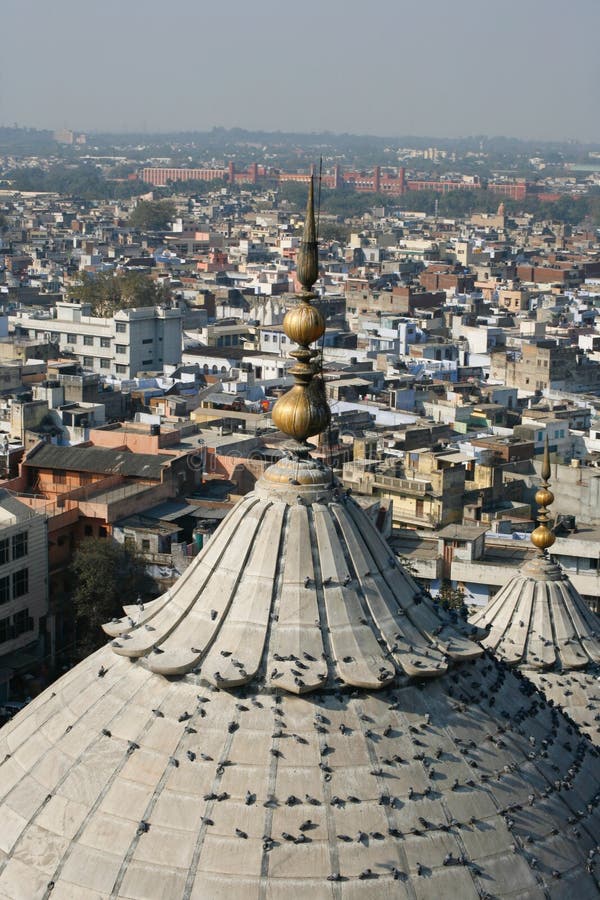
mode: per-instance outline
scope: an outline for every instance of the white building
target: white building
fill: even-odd
[[[164,364],[178,364],[181,360],[182,336],[182,311],[178,308],[157,306],[126,309],[116,312],[112,318],[91,317],[89,304],[64,301],[56,304],[53,316],[39,312],[18,311],[13,319],[14,326],[32,338],[56,342],[61,351],[75,354],[84,368],[104,375],[115,374],[122,378],[134,378],[139,371],[162,370]]]
[[[45,647],[42,636],[44,628],[44,618],[48,612],[48,548],[46,518],[15,498],[8,491],[0,490],[0,699],[8,699],[11,678],[34,657],[41,657],[49,647]]]

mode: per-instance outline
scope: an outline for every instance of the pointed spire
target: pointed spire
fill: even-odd
[[[310,304],[316,295],[311,291],[318,275],[318,249],[315,220],[313,176],[311,174],[304,227],[297,258],[297,277],[303,289],[297,305],[286,313],[283,323],[284,331],[290,340],[298,344],[300,348],[289,354],[298,361],[290,370],[297,383],[274,405],[272,416],[274,425],[304,446],[308,437],[318,434],[329,426],[330,414],[321,376],[315,378],[316,372],[313,360],[318,355],[318,351],[310,349],[310,345],[319,339],[325,331],[325,321],[320,311]]]
[[[547,508],[554,502],[554,495],[549,489],[549,481],[551,474],[548,435],[546,431],[543,458],[541,473],[542,485],[535,494],[535,500],[539,508],[538,515],[538,527],[532,532],[531,541],[543,557],[546,553],[547,549],[554,544],[556,537],[548,526],[550,519]]]
[[[541,473],[542,479],[546,485],[549,481],[551,473],[548,435],[546,431],[544,445],[543,461]]]
[[[296,275],[305,292],[310,293],[319,273],[319,257],[317,245],[317,231],[315,223],[315,195],[312,174],[308,186],[308,199],[306,203],[306,212],[296,267]]]

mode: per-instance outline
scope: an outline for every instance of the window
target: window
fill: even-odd
[[[67,343],[71,344],[75,344],[77,341],[77,335],[72,333],[68,333],[67,335],[66,333],[66,339]]]
[[[66,485],[66,471],[55,471],[53,475],[53,480],[55,484],[60,485]]]
[[[4,539],[0,541],[0,564],[6,564],[9,560],[9,539]]]
[[[13,535],[12,540],[12,551],[13,559],[18,559],[27,555],[28,551],[28,533],[25,531]]]
[[[12,580],[13,578],[13,599],[27,594],[29,589],[28,584],[28,569],[26,568],[13,573]]]
[[[151,358],[143,360],[142,359],[142,364],[143,366],[150,365],[153,363],[153,359]]]
[[[124,365],[116,365],[116,370],[117,374],[126,374],[127,372],[127,367]]]
[[[106,359],[101,359],[100,362],[100,368],[103,369],[109,369],[110,367],[110,360]]]
[[[153,343],[153,339],[151,338],[147,338],[149,339],[143,339],[142,344],[149,344]]]
[[[126,323],[122,322],[117,322],[116,325],[116,333],[118,333],[122,334],[126,333],[127,326]]]
[[[93,346],[94,344],[94,340],[93,336],[89,335],[84,335],[83,340],[84,347],[85,346]]]
[[[116,346],[115,344],[115,352],[118,354],[122,354],[120,355],[126,354],[127,350],[126,345],[117,344]]]
[[[13,617],[14,635],[17,636],[33,629],[33,620],[29,615],[29,611],[26,607],[25,609],[19,610]]]
[[[10,576],[7,575],[0,578],[0,604],[6,603],[10,601]]]
[[[9,618],[0,619],[0,643],[4,643],[9,639],[10,635],[10,622]]]
[[[141,543],[141,547],[143,551],[149,551],[150,549],[150,540],[148,539],[142,539]]]
[[[93,536],[93,529],[91,525],[85,525],[84,530],[84,535],[85,537],[89,537]]]
[[[264,340],[265,342],[269,342],[270,340],[270,336],[267,334],[264,335]]]
[[[87,368],[89,368],[93,367],[93,358],[89,356],[84,356],[83,359],[83,366]]]
[[[100,340],[100,346],[103,348],[110,348],[111,344],[111,339],[106,337],[101,337]]]

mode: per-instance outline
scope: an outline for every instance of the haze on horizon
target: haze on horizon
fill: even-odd
[[[558,0],[506,0],[501,6],[473,0],[402,2],[398,0],[306,0],[294,3],[266,0],[203,3],[198,0],[87,3],[80,0],[3,0],[1,22],[4,36],[0,66],[0,125],[18,124],[38,128],[128,132],[205,131],[215,126],[271,131],[326,131],[358,134],[463,136],[481,134],[548,140],[600,141],[600,57],[597,51],[600,16],[599,0],[577,0],[568,7]]]

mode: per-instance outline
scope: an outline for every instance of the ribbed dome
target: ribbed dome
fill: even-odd
[[[270,468],[253,493],[246,496],[234,509],[179,582],[163,597],[105,626],[116,654],[133,658],[146,657],[150,670],[167,676],[195,671],[218,687],[235,687],[253,680],[298,694],[342,683],[378,690],[401,674],[428,678],[446,671],[449,660],[477,656],[482,650],[452,627],[449,617],[441,621],[410,576],[397,566],[396,559],[366,515],[345,492],[332,485],[330,473],[311,460],[285,460]]]
[[[527,681],[453,631],[399,566],[364,512],[331,482],[329,473],[310,461],[288,460],[269,471],[254,492],[237,505],[171,592],[143,609],[127,607],[133,621],[111,623],[114,640],[61,678],[0,730],[0,897],[27,900],[98,900],[109,897],[136,900],[340,900],[409,898],[594,898],[599,895],[595,851],[599,825],[600,769],[597,752]]]
[[[472,617],[471,624],[489,630],[481,642],[510,663],[533,669],[549,669],[554,667],[565,670],[582,668],[591,663],[600,663],[600,622],[585,603],[561,568],[546,558],[538,556],[524,566],[520,574],[511,579],[497,594],[483,610]]]
[[[600,729],[596,716],[599,711],[597,681],[600,659],[600,621],[591,611],[561,567],[544,556],[538,556],[523,567],[521,573],[510,580],[490,602],[486,608],[470,618],[473,625],[486,630],[481,639],[483,644],[510,665],[518,665],[549,699],[561,706],[593,740],[598,741]]]

